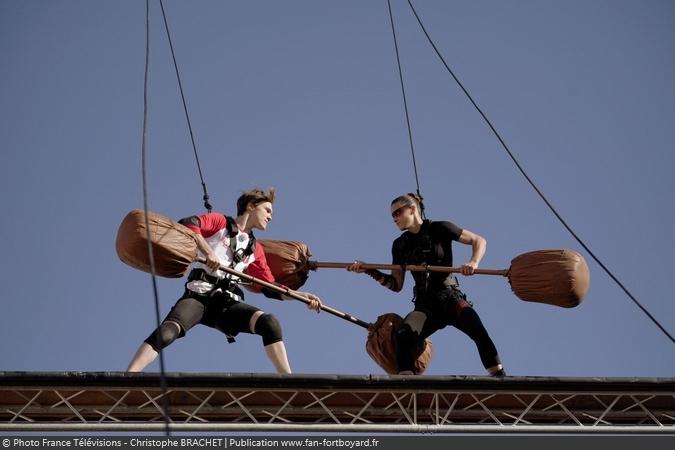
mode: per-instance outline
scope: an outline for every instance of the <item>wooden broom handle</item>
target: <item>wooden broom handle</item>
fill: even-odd
[[[426,272],[426,271],[433,272],[461,273],[461,268],[457,267],[425,265],[408,265],[404,266],[391,264],[372,264],[364,263],[360,266],[366,270],[373,269],[383,269],[387,270],[400,269],[404,269],[409,271]],[[345,269],[353,263],[339,262],[308,261],[307,266],[312,270],[316,270],[319,268],[340,268]],[[507,276],[509,271],[508,269],[498,270],[500,269],[475,269],[474,273],[477,274],[496,275]]]
[[[221,266],[218,268],[227,273],[252,283],[260,285],[276,292],[298,300],[306,304],[311,304],[310,300],[288,288],[279,286],[227,267]],[[361,320],[358,318],[322,304],[320,309],[338,317],[360,326],[364,328],[368,329],[371,324]],[[205,265],[206,263],[206,259],[198,257],[194,260]]]

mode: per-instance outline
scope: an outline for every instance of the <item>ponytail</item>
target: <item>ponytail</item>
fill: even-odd
[[[413,193],[411,192],[407,194],[406,195],[415,201],[419,208],[422,217],[424,217],[424,213],[425,207],[423,200],[423,197],[418,193]]]
[[[394,199],[391,203],[392,205],[399,202],[403,202],[408,205],[413,205],[413,204],[417,206],[419,211],[422,218],[425,219],[425,208],[422,195],[418,193],[409,192],[409,193],[398,197]]]

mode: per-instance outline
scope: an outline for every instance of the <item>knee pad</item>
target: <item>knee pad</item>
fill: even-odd
[[[264,345],[266,346],[278,342],[282,341],[282,335],[281,324],[275,316],[271,314],[265,313],[258,318],[255,325],[255,333],[262,336]]]
[[[169,322],[164,322],[156,329],[153,332],[144,342],[151,346],[154,350],[158,352],[169,345],[179,337],[180,331],[180,327],[178,324]]]

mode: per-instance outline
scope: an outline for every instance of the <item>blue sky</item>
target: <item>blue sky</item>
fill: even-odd
[[[140,166],[145,38],[145,1],[21,1],[1,0],[0,5],[0,127],[2,198],[3,312],[0,316],[0,371],[123,371],[138,345],[156,325],[150,277],[121,263],[113,250],[117,226],[128,211],[142,206]],[[258,238],[303,240],[318,260],[389,262],[391,241],[399,234],[388,213],[390,199],[415,188],[386,1],[164,1],[199,153],[214,208],[232,214],[238,193],[253,186],[277,188],[274,221]],[[675,333],[673,204],[675,151],[675,4],[668,1],[447,1],[417,0],[415,6],[437,46],[537,184],[577,233],[671,334]],[[522,178],[497,141],[433,54],[405,1],[393,0],[421,185],[430,219],[449,220],[484,236],[489,242],[482,268],[504,268],[521,252],[549,248],[581,249]],[[592,284],[584,303],[572,310],[518,301],[503,278],[477,276],[460,281],[498,347],[509,375],[675,377],[675,347],[636,307],[587,254]],[[176,219],[202,211],[201,190],[158,1],[152,1],[149,83],[148,163],[150,209]],[[279,303],[251,293],[246,300],[280,317],[293,371],[303,373],[383,374],[365,352],[366,330],[324,313],[317,316],[297,302]],[[242,336],[230,346],[217,331],[199,326],[166,350],[166,370],[186,372],[272,372],[258,337]],[[368,278],[336,269],[312,273],[305,289],[317,293],[329,305],[371,322],[386,311],[406,315],[411,308],[411,277],[402,293],[392,294]],[[428,375],[480,375],[484,372],[472,341],[452,327],[433,335],[434,355]],[[182,292],[182,280],[159,280],[162,316]],[[469,259],[469,247],[454,247],[457,264]]]

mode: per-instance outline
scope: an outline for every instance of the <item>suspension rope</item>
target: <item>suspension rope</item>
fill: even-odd
[[[428,41],[443,64],[449,73],[484,120],[497,138],[515,165],[531,186],[561,223],[575,239],[599,265],[607,274],[665,335],[675,344],[675,339],[658,321],[628,290],[618,279],[600,260],[577,235],[556,210],[544,195],[527,174],[508,147],[498,132],[458,78],[448,65],[427,31],[413,5],[411,0],[407,0],[409,5]]]
[[[143,115],[141,157],[142,184],[143,202],[145,221],[147,245],[151,274],[157,329],[160,325],[160,316],[159,299],[154,258],[151,240],[148,213],[147,171],[146,154],[148,107],[148,82],[150,41],[149,8],[149,0],[146,0],[146,37],[145,54],[144,77],[143,100]],[[164,419],[166,436],[170,436],[168,409],[169,405],[168,400],[163,351],[161,349],[159,353],[160,373],[160,386],[162,394],[162,414]]]
[[[409,140],[416,183],[417,195],[421,198],[423,198],[420,191],[420,186],[417,168],[415,151],[413,142],[412,131],[409,116],[406,93],[404,83],[396,34],[390,0],[387,0],[388,9],[392,33],[395,50],[402,96],[408,133]],[[422,218],[426,218],[424,210],[423,203],[420,203],[420,206]]]
[[[190,136],[197,167],[203,190],[203,197],[204,205],[208,212],[211,212],[212,206],[209,202],[209,197],[206,184],[203,177],[194,136],[191,124],[190,117],[187,106],[183,90],[177,62],[165,11],[163,3],[163,0],[160,0],[160,4],[164,23],[172,56],[180,93],[189,131]]]

